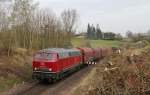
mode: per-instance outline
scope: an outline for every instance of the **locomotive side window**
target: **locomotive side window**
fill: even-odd
[[[57,55],[56,54],[46,53],[37,53],[34,57],[34,59],[43,60],[41,59],[45,60],[43,59],[49,60],[53,60],[57,58]]]
[[[52,60],[50,59],[54,59],[54,55],[50,54],[47,54],[47,57],[46,55],[47,59]]]
[[[81,55],[81,53],[77,51],[72,51],[74,52],[69,52],[69,56],[77,56]]]
[[[62,52],[58,54],[59,56],[59,58],[66,58],[70,55],[66,52]]]

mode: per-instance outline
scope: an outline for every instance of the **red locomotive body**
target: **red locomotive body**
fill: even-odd
[[[44,49],[46,50],[42,50],[35,54],[33,61],[33,78],[40,80],[46,79],[55,80],[59,79],[59,78],[63,77],[63,73],[68,71],[72,69],[73,68],[80,66],[82,63],[82,57],[80,51],[76,49],[66,49],[68,50],[64,49]]]

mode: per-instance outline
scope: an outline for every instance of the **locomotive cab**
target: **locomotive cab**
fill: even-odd
[[[59,58],[58,54],[54,52],[40,51],[38,52],[34,55],[32,65],[33,63],[33,79],[41,80],[50,79],[51,81],[51,77],[57,72],[59,68],[57,66],[57,62]]]
[[[45,68],[45,69],[49,69],[49,71],[52,71],[50,67],[50,63],[51,64],[57,61],[58,59],[58,55],[54,53],[38,52],[40,53],[36,53],[33,59],[33,70],[36,71],[39,69],[39,70]]]
[[[49,80],[58,80],[66,75],[69,71],[74,70],[74,68],[80,66],[82,62],[82,59],[80,51],[76,49],[70,49],[54,48],[49,48],[51,49],[47,49],[41,50],[34,55],[32,65],[33,63],[33,79],[36,79],[41,81],[42,80],[48,79]]]

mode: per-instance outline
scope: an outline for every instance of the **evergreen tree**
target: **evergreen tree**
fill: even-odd
[[[87,38],[90,39],[91,37],[91,28],[89,23],[88,22],[87,33]]]
[[[87,38],[90,39],[102,39],[103,37],[103,35],[101,30],[98,24],[97,24],[96,28],[92,23],[92,25],[88,24],[87,31]]]
[[[94,27],[92,23],[92,26],[90,28],[90,39],[93,39],[94,37]]]
[[[102,39],[102,32],[99,26],[99,24],[97,24],[96,31],[96,38],[98,39]]]
[[[92,39],[96,39],[96,30],[94,26],[93,25],[92,34]]]

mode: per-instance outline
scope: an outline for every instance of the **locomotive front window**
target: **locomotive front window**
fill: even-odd
[[[46,53],[37,53],[34,57],[34,59],[47,60],[55,60],[57,58],[56,54]]]

